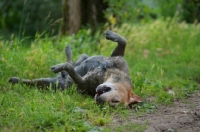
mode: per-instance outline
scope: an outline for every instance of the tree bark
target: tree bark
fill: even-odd
[[[90,28],[91,26],[93,30],[96,30],[102,22],[106,21],[105,20],[103,12],[108,6],[108,4],[103,2],[103,0],[64,0],[62,9],[63,19],[61,29],[61,34],[64,35],[70,35],[75,34],[78,32],[82,25],[85,26],[90,25]]]
[[[83,0],[86,1],[81,3],[82,10],[81,13],[82,11],[82,16],[85,16],[83,17],[82,18],[82,24],[85,25],[90,24],[94,30],[103,22],[107,21],[106,20],[104,17],[104,11],[108,6],[108,4],[104,2],[102,1],[104,0]]]
[[[63,4],[62,15],[63,19],[62,23],[61,30],[62,35],[66,35],[67,34],[71,35],[75,33],[77,33],[80,28],[81,24],[81,0],[64,0]]]

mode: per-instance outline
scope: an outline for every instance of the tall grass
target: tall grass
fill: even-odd
[[[102,55],[109,56],[116,44],[106,40],[103,35],[103,31],[97,32],[92,38],[90,30],[81,30],[77,35],[64,38],[58,42],[49,37],[41,39],[38,35],[30,44],[23,40],[18,43],[18,38],[13,38],[10,40],[0,40],[0,113],[0,127],[1,131],[34,131],[38,130],[57,131],[101,131],[103,126],[111,124],[114,115],[125,116],[129,115],[129,110],[120,107],[114,109],[106,105],[102,107],[96,105],[91,97],[77,93],[74,86],[71,90],[62,92],[48,91],[43,91],[19,84],[13,86],[8,83],[8,79],[12,76],[18,76],[22,78],[33,78],[57,76],[48,69],[53,65],[66,61],[64,51],[65,45],[70,45],[73,52],[73,59],[75,60],[83,53],[90,55],[98,54]],[[199,89],[197,83],[200,79],[200,36],[200,25],[191,25],[184,23],[177,23],[172,20],[162,21],[164,20],[158,20],[154,22],[142,25],[130,25],[124,24],[123,27],[111,29],[126,37],[128,43],[127,45],[125,58],[129,65],[135,93],[143,97],[144,103],[138,106],[139,111],[148,111],[152,109],[153,104],[171,104],[175,99],[188,97],[194,91]],[[145,129],[136,124],[136,131]],[[148,102],[148,98],[154,98],[153,102]],[[107,128],[103,130],[109,131]]]

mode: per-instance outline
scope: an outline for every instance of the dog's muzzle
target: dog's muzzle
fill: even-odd
[[[111,88],[106,85],[99,85],[96,90],[96,92],[95,99],[96,103],[101,104],[106,102],[101,98],[101,95],[110,91],[111,91]]]

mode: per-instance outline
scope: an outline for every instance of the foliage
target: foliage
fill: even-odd
[[[109,6],[105,12],[105,16],[108,20],[111,25],[120,25],[124,23],[148,22],[149,21],[160,18],[171,18],[178,17],[180,22],[181,21],[185,21],[191,23],[196,23],[200,21],[200,2],[197,0],[139,0],[141,1],[135,0],[122,0],[118,2],[115,2],[115,0],[105,0],[106,3],[107,1]]]
[[[20,36],[22,35],[25,36],[34,36],[37,32],[41,33],[45,31],[49,33],[49,35],[54,35],[58,33],[59,20],[61,17],[61,8],[57,8],[57,7],[61,7],[61,1],[53,0],[14,0],[16,1],[10,0],[1,0],[0,3],[0,30],[1,28],[0,34],[5,35],[6,32],[11,33],[9,32],[14,33]]]
[[[41,34],[45,31],[48,35],[52,36],[58,34],[59,30],[60,21],[62,17],[61,13],[62,1],[54,0],[15,0],[14,2],[11,0],[0,0],[0,35],[8,37],[12,34],[17,35],[19,40],[21,36],[29,36],[33,37],[37,33]],[[104,2],[108,3],[108,8],[104,12],[105,17],[110,25],[114,25],[121,26],[121,24],[126,23],[148,22],[155,19],[162,18],[169,18],[167,17],[173,18],[174,16],[178,17],[180,21],[185,21],[191,23],[196,23],[200,21],[200,2],[197,0],[136,0],[121,0],[117,2],[114,0],[104,0]],[[88,25],[86,20],[84,20],[84,26]],[[86,18],[90,18],[89,16]],[[89,27],[91,28],[91,24]]]
[[[183,1],[185,0],[167,1],[169,0],[162,1],[164,0],[158,0],[159,10],[158,12],[161,14],[158,14],[162,17],[169,17],[173,18],[175,16],[176,12],[180,12],[179,13],[180,16],[183,10],[181,6],[183,5]]]
[[[19,39],[15,37],[10,40],[0,40],[0,112],[0,129],[3,131],[103,131],[113,131],[107,128],[111,123],[114,117],[126,119],[129,115],[135,116],[143,112],[154,112],[158,104],[170,104],[176,99],[181,99],[186,97],[199,88],[197,83],[200,79],[200,51],[199,39],[200,33],[200,25],[191,25],[184,23],[178,23],[173,19],[159,20],[141,25],[134,25],[124,24],[119,28],[113,28],[113,30],[126,37],[128,43],[127,45],[125,58],[129,64],[131,76],[134,86],[134,92],[143,98],[143,103],[136,106],[139,112],[122,107],[112,108],[107,105],[99,106],[94,103],[93,98],[81,94],[76,91],[74,86],[69,90],[63,92],[59,91],[56,92],[52,90],[47,91],[43,91],[20,84],[12,86],[7,82],[10,76],[18,76],[22,78],[34,78],[56,76],[50,72],[49,67],[56,64],[61,63],[65,61],[64,49],[66,45],[70,45],[73,52],[73,59],[75,60],[83,53],[88,53],[88,55],[98,54],[102,55],[109,56],[116,44],[106,40],[103,36],[102,31],[96,32],[93,37],[90,30],[82,30],[76,35],[63,38],[58,42],[51,38],[40,38],[39,33],[29,48],[26,39]],[[142,131],[149,125],[131,124],[124,125],[115,127],[114,130],[123,131],[123,130]],[[149,102],[149,97],[152,100]]]
[[[191,23],[196,23],[200,21],[200,1],[198,0],[185,0],[185,1],[182,6],[183,6],[183,13],[181,17],[182,17],[182,20],[186,20],[184,21]]]
[[[109,6],[105,12],[105,17],[108,18],[108,19],[111,24],[115,24],[120,25],[123,23],[134,23],[140,21],[141,21],[145,22],[150,20],[153,18],[155,19],[157,14],[156,13],[157,4],[155,0],[150,0],[146,1],[144,0],[140,1],[136,0],[122,0],[118,2],[115,2],[115,0],[105,0],[106,3],[107,1]],[[112,20],[116,18],[116,22]]]
[[[165,17],[171,17],[178,16],[181,21],[185,21],[189,23],[196,23],[200,21],[200,14],[199,16],[200,10],[200,1],[196,0],[184,0],[168,1],[158,0],[159,8],[159,10],[160,16]]]

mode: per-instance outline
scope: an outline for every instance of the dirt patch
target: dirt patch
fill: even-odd
[[[159,106],[155,113],[146,114],[142,116],[131,116],[127,117],[129,118],[128,120],[124,120],[117,118],[114,119],[114,126],[129,124],[139,124],[146,126],[148,128],[144,131],[147,132],[200,132],[200,91],[196,92],[190,97],[183,101],[178,100],[173,103],[173,105],[169,106]]]

